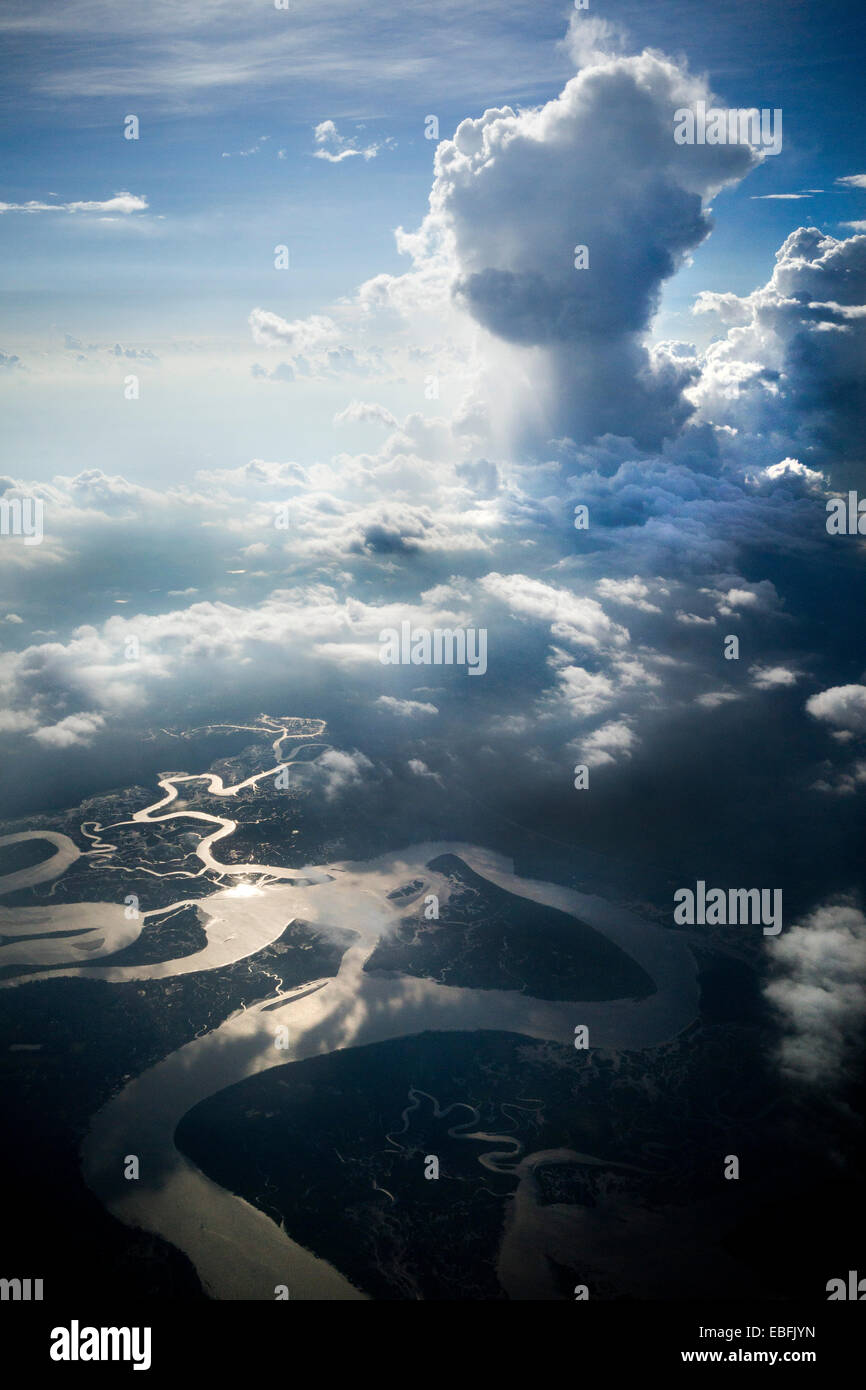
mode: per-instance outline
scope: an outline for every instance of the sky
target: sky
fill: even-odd
[[[3,815],[43,813],[167,765],[159,729],[264,711],[325,717],[350,759],[338,784],[350,810],[404,823],[407,805],[443,822],[463,794],[558,829],[563,841],[690,876],[784,885],[798,925],[774,991],[802,1071],[801,1015],[787,1006],[810,988],[839,999],[802,941],[819,929],[862,976],[865,952],[859,810],[866,786],[866,682],[862,641],[862,538],[828,533],[826,503],[862,483],[866,311],[866,153],[862,123],[863,17],[852,3],[674,3],[403,5],[218,0],[119,6],[106,0],[8,0],[3,15],[0,374],[5,442],[0,495],[44,503],[45,539],[0,538]],[[490,668],[482,681],[455,670],[382,667],[377,634],[402,622],[487,629]],[[706,107],[782,111],[782,147],[676,144],[674,113]],[[847,1034],[816,1009],[802,1026],[822,1031],[821,1066],[840,1066]],[[592,769],[591,810],[578,809],[570,771],[580,761]],[[322,764],[322,798],[333,801],[333,768]],[[575,506],[589,507],[589,529],[574,528]],[[739,660],[724,658],[727,636],[739,637]]]
[[[246,323],[251,308],[263,305],[291,321],[351,296],[373,273],[401,273],[394,228],[416,229],[425,214],[436,142],[424,138],[425,116],[436,114],[443,137],[488,106],[528,106],[554,98],[575,67],[562,41],[573,7],[561,4],[401,5],[293,2],[286,12],[266,0],[126,6],[82,0],[58,6],[38,0],[9,0],[0,19],[4,51],[3,201],[14,205],[100,203],[123,191],[148,204],[130,211],[14,213],[0,215],[5,351],[26,363],[5,413],[13,455],[30,470],[55,465],[59,432],[67,465],[110,467],[119,448],[128,477],[166,480],[191,475],[191,455],[228,467],[249,443],[253,456],[274,456],[291,421],[293,452],[303,463],[335,444],[330,423],[341,394],[336,382],[308,394],[303,410],[249,375],[258,358]],[[859,15],[852,4],[689,3],[598,4],[576,18],[622,26],[630,52],[648,45],[687,60],[728,106],[780,106],[784,113],[784,152],[719,194],[715,230],[663,292],[657,335],[705,341],[710,326],[691,316],[691,304],[702,289],[747,293],[765,280],[786,233],[805,220],[834,232],[863,213],[863,196],[836,181],[865,166],[862,124],[857,118],[863,50]],[[131,423],[106,357],[115,346],[153,354],[138,414],[151,413],[146,431]],[[339,140],[361,152],[334,162],[314,156],[343,148],[316,147],[314,130],[330,120]],[[402,409],[414,402],[410,386],[394,381],[390,399]],[[292,267],[275,272],[273,246],[287,244]],[[122,138],[127,114],[139,116],[140,139]],[[96,345],[85,363],[65,335],[77,343]]]

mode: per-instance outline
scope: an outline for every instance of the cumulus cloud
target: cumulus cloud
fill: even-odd
[[[720,707],[725,704],[739,700],[741,697],[737,692],[729,690],[716,690],[703,693],[697,697],[696,702],[701,707],[712,710]]]
[[[253,458],[246,464],[235,469],[201,470],[195,475],[197,480],[206,483],[216,483],[228,488],[277,490],[309,488],[310,476],[307,470],[300,465],[292,462],[282,463]]]
[[[323,776],[324,793],[327,800],[333,800],[348,788],[359,785],[373,768],[373,763],[362,753],[356,750],[350,753],[342,750],[332,749],[320,755],[313,765],[317,773]]]
[[[619,580],[604,578],[598,582],[596,589],[600,596],[647,613],[659,613],[663,610],[657,605],[648,601],[652,591],[649,586],[636,575],[628,579]],[[661,585],[660,592],[667,594],[667,590]]]
[[[753,584],[733,586],[725,590],[706,588],[701,591],[713,600],[719,615],[727,617],[737,616],[744,611],[765,612],[771,611],[779,601],[774,585],[769,581],[761,581]]]
[[[820,471],[811,469],[795,458],[786,458],[776,463],[768,466],[762,471],[765,478],[771,481],[782,479],[798,479],[811,489],[820,489],[826,485],[826,479]]]
[[[760,690],[766,690],[777,688],[791,687],[797,683],[799,676],[797,672],[783,666],[769,666],[755,665],[750,668],[749,674],[751,682]]]
[[[512,613],[519,617],[530,617],[549,622],[552,637],[595,650],[606,643],[621,646],[629,640],[628,630],[611,620],[597,600],[576,594],[566,589],[550,585],[522,574],[504,575],[493,572],[485,576],[481,582],[486,591],[506,604]]]
[[[272,311],[257,307],[252,310],[248,318],[253,340],[259,346],[279,352],[286,358],[270,368],[254,362],[251,370],[254,377],[275,382],[292,382],[300,378],[326,379],[346,375],[375,376],[382,370],[382,352],[377,348],[361,342],[360,337],[353,346],[345,340],[353,335],[354,328],[351,322],[340,322],[329,314],[313,314],[304,319],[289,321]],[[342,321],[347,315],[338,309],[334,311]]]
[[[833,1085],[850,1076],[866,1021],[866,917],[854,906],[830,905],[821,907],[802,924],[794,926],[773,942],[771,961],[772,976],[764,991],[776,1011],[784,1034],[779,1053],[781,1068],[793,1078],[807,1084]]]
[[[690,413],[681,391],[691,378],[690,365],[667,353],[652,355],[642,343],[662,285],[709,232],[708,200],[721,188],[743,177],[758,159],[747,145],[679,147],[673,140],[674,110],[711,97],[703,82],[655,52],[624,58],[595,52],[593,62],[568,83],[559,97],[539,108],[517,113],[506,105],[460,123],[453,137],[437,146],[430,211],[417,237],[402,242],[414,255],[419,273],[444,256],[456,299],[493,337],[525,352],[510,367],[530,380],[548,431],[580,442],[607,432],[628,435],[647,445],[678,429]],[[589,269],[575,269],[577,245],[588,247]]]
[[[704,616],[680,610],[676,614],[676,621],[685,626],[714,626],[718,620],[712,616]]]
[[[830,737],[841,750],[858,749],[862,754],[862,741],[866,733],[866,686],[854,684],[828,688],[813,695],[806,701],[806,710],[814,718],[829,726]],[[830,758],[823,764],[820,774],[812,785],[813,790],[837,796],[849,797],[858,794],[866,785],[866,760],[856,756],[846,764],[834,766]]]
[[[83,713],[70,715],[51,726],[45,726],[34,731],[31,736],[44,746],[61,749],[77,746],[89,746],[95,735],[105,724],[105,718],[97,713]]]
[[[703,293],[694,305],[697,312],[716,312],[728,330],[724,338],[710,345],[702,361],[700,378],[686,393],[698,409],[698,418],[735,427],[738,436],[732,453],[753,459],[768,449],[786,448],[795,459],[805,457],[831,471],[860,464],[859,423],[866,407],[866,387],[862,366],[866,351],[866,235],[839,240],[811,226],[793,231],[776,254],[776,268],[767,284],[746,296]]]
[[[580,755],[591,766],[596,766],[613,763],[619,758],[630,757],[636,741],[634,733],[627,721],[621,720],[607,722],[579,742]]]
[[[815,718],[830,724],[836,729],[851,733],[866,733],[866,685],[850,684],[831,688],[817,693],[809,698],[806,703],[806,710]]]
[[[614,684],[604,673],[591,671],[563,660],[563,653],[554,651],[550,664],[556,668],[558,687],[554,698],[547,702],[554,708],[558,704],[571,716],[584,719],[599,713],[609,705],[615,694]]]
[[[339,336],[337,326],[328,316],[314,315],[302,320],[288,321],[277,314],[260,308],[255,308],[250,312],[249,321],[254,341],[259,345],[269,347],[279,347],[295,355],[314,355],[336,343]]]
[[[410,718],[415,718],[427,715],[435,715],[439,713],[437,706],[428,703],[382,695],[377,699],[376,705],[398,716]]]
[[[0,709],[0,734],[16,734],[31,730],[37,722],[32,713],[26,710],[8,710]]]
[[[570,15],[567,34],[560,42],[577,69],[595,65],[620,53],[626,44],[627,36],[623,27],[603,18],[583,13],[574,12]]]
[[[376,403],[353,400],[341,411],[334,416],[334,424],[338,425],[362,422],[367,423],[378,423],[393,429],[399,429],[398,422],[394,415],[382,405]]]
[[[166,612],[114,615],[100,625],[87,624],[75,629],[67,641],[34,642],[18,651],[0,654],[0,698],[9,710],[29,713],[50,732],[39,740],[43,743],[98,731],[104,718],[116,721],[170,704],[182,709],[188,688],[234,686],[241,676],[268,683],[282,678],[289,646],[294,672],[318,673],[343,667],[381,673],[379,633],[406,620],[424,628],[465,626],[467,615],[449,604],[419,600],[365,603],[328,585],[308,583],[289,589],[277,589],[252,608],[208,599]],[[399,714],[437,713],[435,706],[394,697],[381,706]],[[87,725],[70,724],[69,720],[81,717]]]
[[[811,786],[811,790],[835,796],[846,797],[856,795],[866,784],[866,760],[859,759],[853,762],[848,768],[834,769],[827,765],[827,775],[819,777]]]
[[[434,781],[441,786],[443,785],[441,776],[437,773],[432,772],[426,763],[422,759],[413,758],[408,761],[408,766],[413,775]]]
[[[315,157],[331,163],[337,164],[353,157],[360,157],[367,162],[375,157],[384,145],[393,143],[392,139],[360,147],[356,138],[345,137],[340,134],[333,120],[328,119],[319,123],[314,129]]]

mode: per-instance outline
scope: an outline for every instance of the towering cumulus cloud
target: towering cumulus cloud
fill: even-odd
[[[682,146],[673,141],[674,111],[712,97],[704,84],[663,55],[647,51],[635,57],[601,57],[570,80],[555,101],[518,114],[508,105],[465,120],[437,150],[430,209],[419,236],[408,243],[420,263],[437,252],[449,261],[452,292],[480,326],[514,350],[494,357],[493,373],[507,375],[528,439],[564,435],[580,443],[607,433],[629,436],[645,447],[656,444],[683,424],[691,409],[681,394],[689,379],[687,366],[668,354],[650,352],[642,341],[663,284],[711,230],[708,201],[721,187],[741,179],[761,157],[750,145]]]

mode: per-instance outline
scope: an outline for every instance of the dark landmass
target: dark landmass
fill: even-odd
[[[443,903],[439,920],[425,920],[423,901],[412,914],[403,918],[396,934],[379,943],[364,967],[368,971],[393,971],[454,986],[517,991],[539,999],[574,1000],[641,999],[655,992],[653,982],[633,960],[590,926],[560,911],[517,896],[485,880],[455,855],[445,854],[431,861],[428,867],[450,879],[453,886],[447,903]]]
[[[92,1115],[125,1083],[207,1029],[216,1028],[236,1010],[273,994],[278,983],[285,990],[335,973],[352,932],[324,936],[305,924],[294,921],[276,942],[252,956],[222,968],[165,979],[118,983],[72,978],[35,981],[5,992],[0,1020],[0,1084],[5,1142],[0,1153],[0,1185],[17,1209],[27,1212],[27,1221],[5,1226],[3,1244],[4,1269],[30,1271],[46,1280],[46,1302],[52,1295],[68,1303],[70,1289],[86,1289],[88,1297],[112,1299],[122,1287],[124,1297],[203,1297],[197,1276],[188,1259],[156,1237],[128,1230],[108,1214],[81,1180],[78,1150]],[[38,1045],[39,1051],[10,1049]]]
[[[803,1120],[792,1103],[780,1104],[777,1079],[761,1061],[762,1040],[753,1028],[696,1026],[687,1036],[649,1053],[581,1053],[507,1033],[430,1033],[274,1067],[203,1101],[185,1116],[176,1133],[177,1146],[212,1179],[281,1221],[292,1238],[329,1261],[361,1289],[377,1299],[497,1299],[505,1296],[496,1276],[496,1257],[516,1183],[515,1162],[529,1153],[561,1148],[595,1157],[600,1163],[553,1162],[536,1168],[540,1204],[600,1210],[606,1220],[632,1222],[636,1245],[620,1268],[591,1270],[595,1298],[634,1297],[658,1243],[635,1218],[646,1212],[669,1229],[677,1246],[666,1281],[642,1291],[646,1297],[819,1296],[845,1240],[825,1223],[833,1163],[819,1141],[812,1149],[790,1142]],[[798,1252],[793,1234],[781,1245],[771,1243],[785,1205],[809,1236]],[[561,1281],[562,1297],[573,1298],[573,1284],[587,1280],[586,1252],[578,1248]],[[800,1193],[813,1190],[817,1168],[828,1184],[822,1206],[800,1212]],[[724,1155],[738,1152],[747,1181],[724,1181]],[[439,1180],[424,1179],[426,1156],[439,1158]],[[502,1171],[489,1171],[478,1160],[496,1152]]]
[[[33,839],[0,847],[0,877],[20,871],[46,861],[55,855],[55,846],[46,840]]]
[[[137,940],[118,952],[100,959],[100,964],[115,966],[147,965],[187,957],[204,949],[207,944],[207,934],[201,922],[198,911],[194,906],[189,905],[179,909],[147,919]]]

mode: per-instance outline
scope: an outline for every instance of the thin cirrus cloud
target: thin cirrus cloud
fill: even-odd
[[[294,0],[289,11],[250,0],[157,0],[145,7],[115,5],[112,0],[70,0],[60,8],[47,0],[9,0],[0,15],[0,30],[11,44],[25,40],[42,58],[27,92],[64,100],[143,96],[168,109],[188,109],[212,101],[222,110],[277,87],[284,105],[309,108],[309,91],[343,94],[354,101],[359,92],[417,92],[419,83],[434,82],[438,95],[465,91],[471,79],[493,88],[503,82],[512,90],[527,91],[564,66],[550,42],[560,17],[552,12],[540,26],[537,5],[515,0],[504,23],[502,7],[491,0],[477,0],[472,16],[473,43],[466,44],[466,8],[456,0],[444,0],[434,8],[410,2],[398,11],[381,0],[372,0],[361,9],[350,0]],[[88,35],[84,58],[69,50],[69,35]]]

